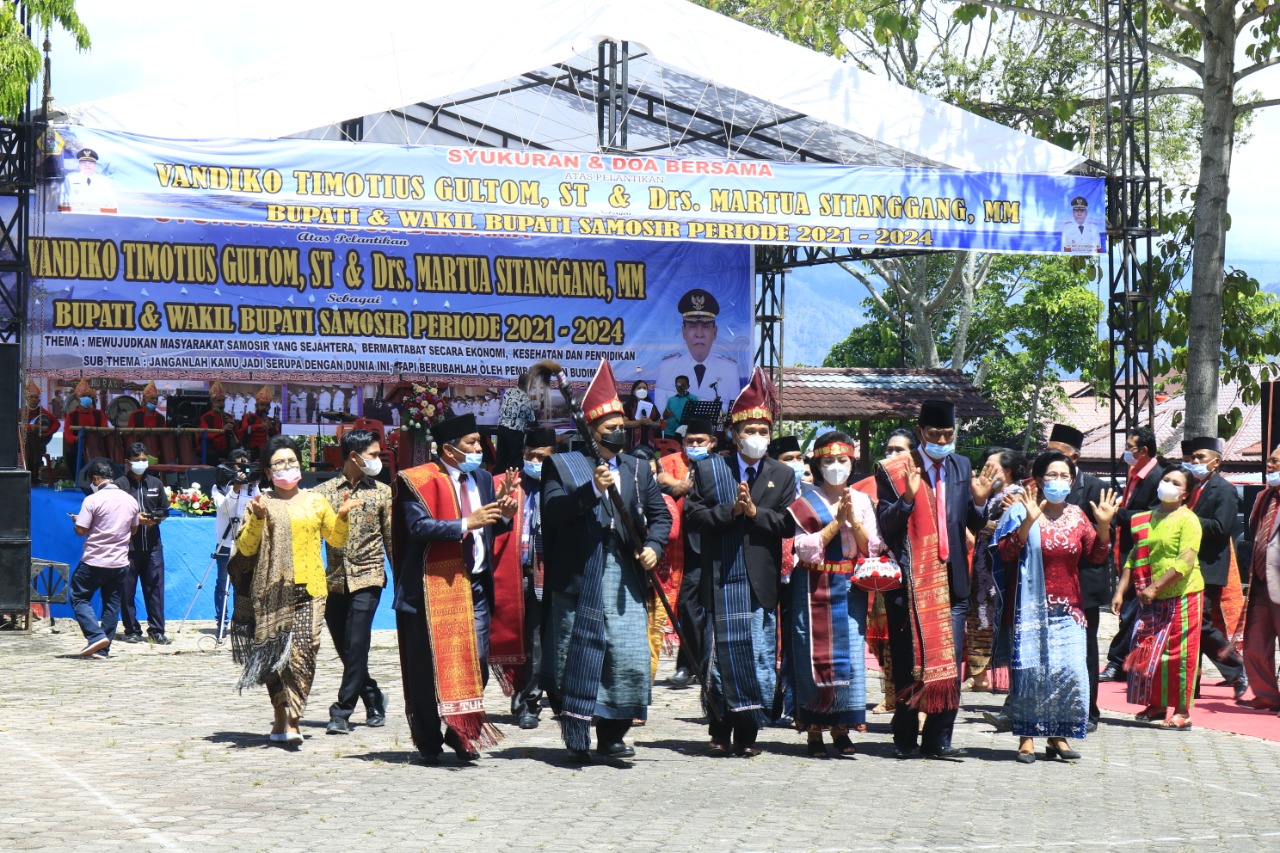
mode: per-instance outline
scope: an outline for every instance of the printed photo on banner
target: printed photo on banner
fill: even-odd
[[[1104,251],[1102,231],[1097,221],[1090,216],[1088,200],[1082,196],[1075,196],[1070,200],[1071,218],[1062,224],[1062,251],[1075,254],[1095,254]]]
[[[355,384],[330,383],[289,382],[284,389],[284,397],[287,402],[287,409],[283,422],[287,424],[348,423],[365,416],[363,409],[363,387]]]

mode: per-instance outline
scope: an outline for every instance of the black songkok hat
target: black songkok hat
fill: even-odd
[[[1185,439],[1181,443],[1181,448],[1183,456],[1191,455],[1197,451],[1202,450],[1209,450],[1221,454],[1222,450],[1221,442],[1218,438],[1210,436],[1201,436]]]
[[[550,428],[530,428],[525,431],[525,437],[524,446],[527,448],[536,448],[552,446],[556,444],[557,439],[555,431]]]
[[[1051,430],[1048,441],[1065,444],[1076,449],[1078,451],[1082,446],[1084,438],[1084,433],[1077,429],[1068,425],[1060,424],[1054,424]]]
[[[954,428],[956,424],[954,404],[948,401],[926,400],[922,402],[918,422],[921,427]]]
[[[786,436],[779,436],[771,441],[768,448],[768,456],[775,459],[784,453],[797,452],[801,450],[798,438],[796,436],[788,435]]]
[[[463,437],[479,431],[474,414],[467,413],[463,415],[443,420],[431,426],[431,434],[435,441],[441,445],[454,442]]]
[[[685,435],[702,435],[715,436],[715,430],[711,423],[704,419],[692,419],[686,425]]]

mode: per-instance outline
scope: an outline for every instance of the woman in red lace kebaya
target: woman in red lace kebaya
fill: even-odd
[[[1114,491],[1104,489],[1097,504],[1092,504],[1096,525],[1091,525],[1082,510],[1066,502],[1076,471],[1070,459],[1056,450],[1040,454],[1031,467],[1035,482],[1013,504],[997,529],[998,553],[1005,566],[1017,566],[1016,572],[1005,569],[1010,580],[1005,603],[1011,613],[1011,691],[1007,709],[1014,733],[1020,737],[1018,760],[1027,764],[1035,761],[1034,737],[1048,737],[1046,756],[1071,760],[1080,756],[1067,742],[1068,737],[1084,738],[1088,715],[1089,685],[1085,652],[1085,619],[1082,611],[1078,569],[1082,559],[1097,564],[1105,559],[1110,543],[1111,524],[1116,512]]]

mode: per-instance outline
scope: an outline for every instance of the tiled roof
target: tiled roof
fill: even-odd
[[[993,416],[998,413],[961,372],[947,369],[905,369],[785,367],[783,371],[781,401],[784,418],[795,420],[877,420],[913,418],[918,414],[920,402],[927,399],[951,401],[955,404],[958,417],[965,419]]]
[[[1063,382],[1064,391],[1072,395],[1059,417],[1060,422],[1070,424],[1085,432],[1084,444],[1080,451],[1083,462],[1110,461],[1110,402],[1106,397],[1086,396],[1074,388],[1075,382]],[[1228,382],[1221,387],[1218,397],[1218,413],[1225,414],[1238,405],[1243,412],[1243,422],[1236,434],[1225,441],[1224,460],[1228,465],[1257,465],[1262,458],[1261,437],[1262,408],[1257,404],[1245,404],[1241,398],[1241,389],[1238,383]],[[1184,436],[1182,414],[1186,411],[1183,394],[1172,394],[1166,397],[1162,394],[1156,397],[1154,430],[1161,455],[1180,456],[1180,443]]]

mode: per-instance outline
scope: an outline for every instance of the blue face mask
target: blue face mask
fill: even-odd
[[[1042,493],[1046,500],[1055,505],[1063,503],[1067,498],[1071,490],[1071,484],[1054,480],[1054,481],[1045,481]]]
[[[465,453],[465,459],[457,465],[458,469],[464,473],[470,473],[475,471],[482,465],[483,459],[483,455],[480,451],[475,453]]]
[[[709,448],[705,446],[699,447],[689,447],[685,448],[685,452],[690,461],[700,461],[708,457],[710,452]]]
[[[148,402],[145,407],[149,410],[154,411],[157,409],[157,404]]]
[[[955,452],[955,443],[942,445],[926,442],[924,446],[925,452],[929,456],[936,461],[941,461]]]
[[[1209,476],[1209,471],[1207,463],[1193,463],[1184,461],[1182,464],[1182,469],[1198,479],[1203,480]]]
[[[1280,471],[1268,472],[1266,475],[1266,483],[1268,487],[1280,487]]]
[[[525,461],[523,465],[523,472],[531,478],[540,480],[543,464],[540,462]]]
[[[91,407],[93,402],[93,398],[88,396],[79,397],[79,401],[82,407],[88,408]]]

